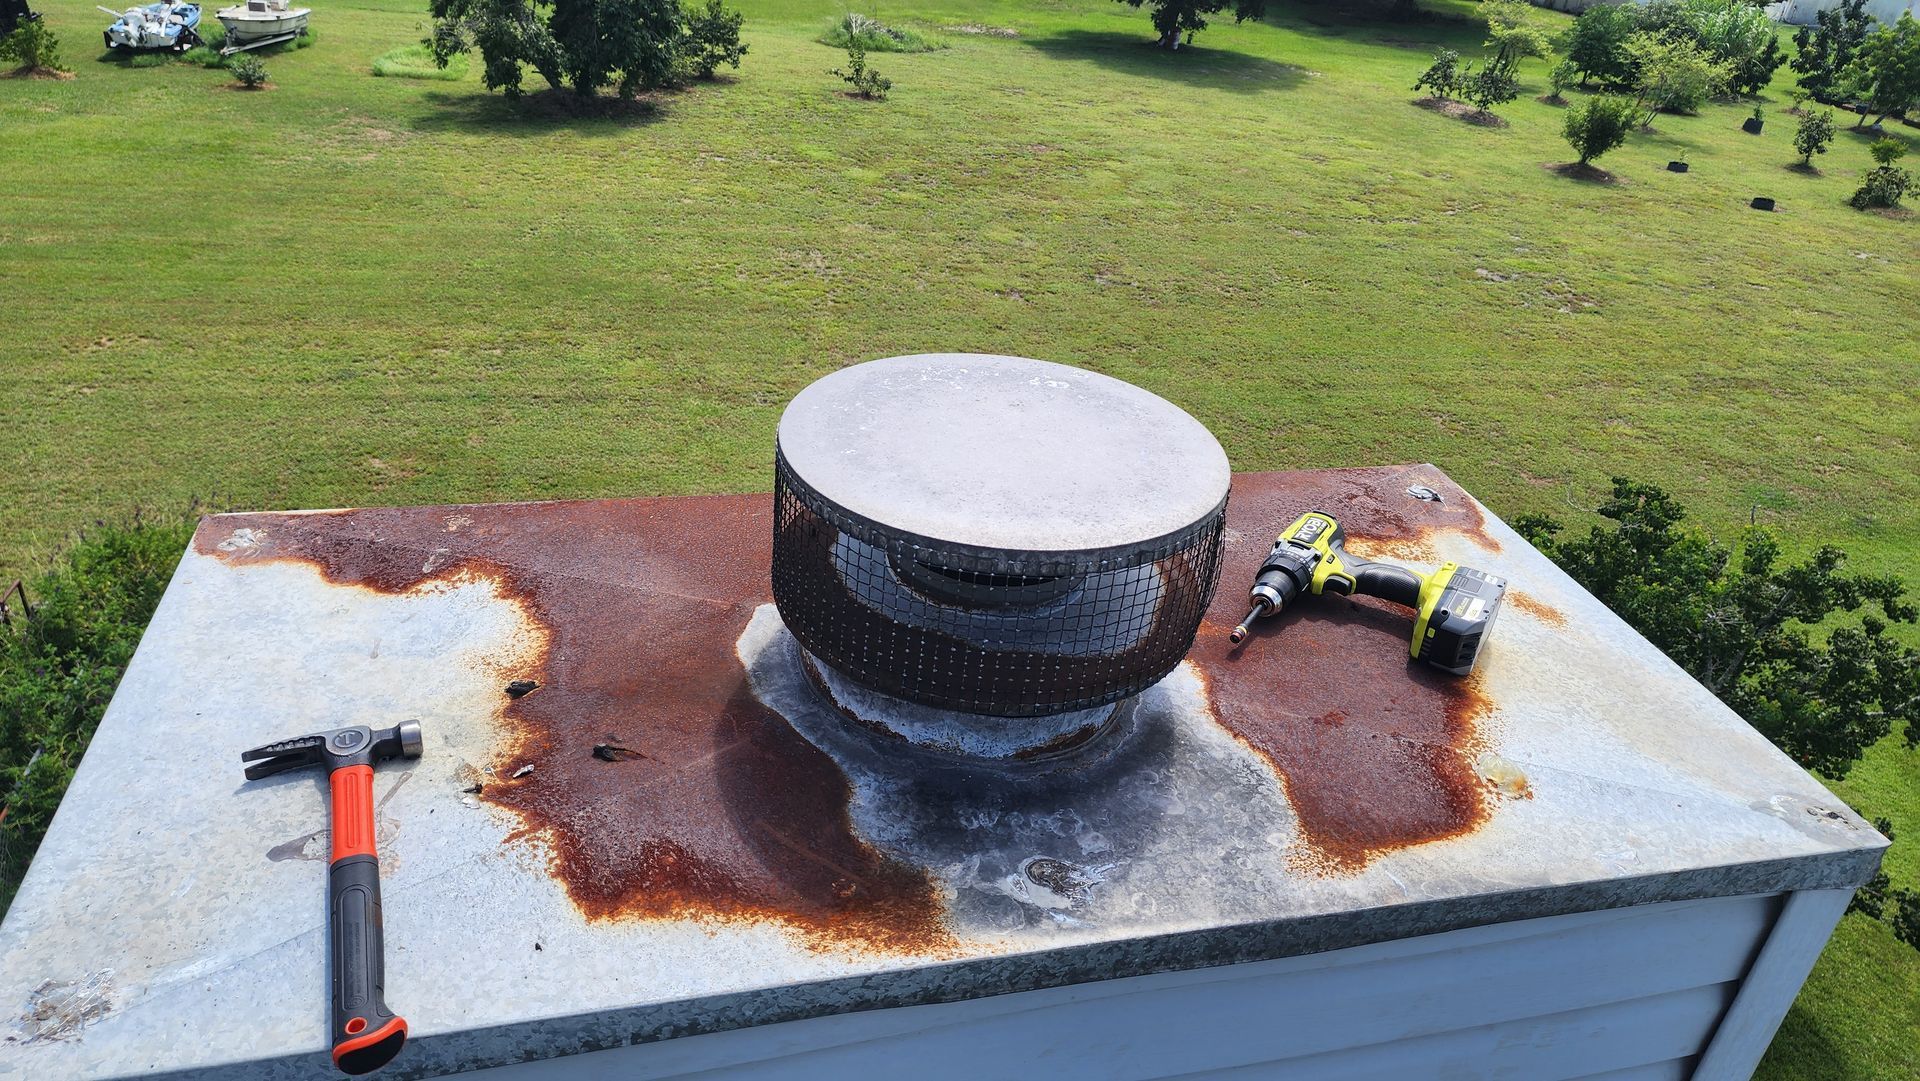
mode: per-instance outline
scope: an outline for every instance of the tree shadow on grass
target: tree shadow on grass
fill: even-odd
[[[1543,163],[1542,168],[1557,175],[1584,183],[1602,185],[1614,185],[1622,182],[1619,176],[1591,164],[1582,164],[1577,163]]]
[[[546,135],[560,128],[584,135],[609,135],[634,127],[656,123],[665,118],[668,111],[657,93],[626,99],[604,94],[584,99],[570,91],[546,89],[526,93],[517,102],[495,92],[461,93],[429,89],[422,97],[432,108],[413,117],[412,126],[420,131],[461,131],[520,137]]]
[[[1041,38],[1021,39],[1029,46],[1055,59],[1089,61],[1125,74],[1165,79],[1242,94],[1256,94],[1293,88],[1310,75],[1306,69],[1247,54],[1192,45],[1172,51],[1159,48],[1144,34],[1108,31],[1071,30]]]

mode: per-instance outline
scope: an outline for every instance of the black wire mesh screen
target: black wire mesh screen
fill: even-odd
[[[1132,546],[1085,552],[1020,552],[930,541],[851,514],[813,491],[777,453],[771,589],[784,622],[807,651],[864,686],[930,707],[1003,716],[1040,716],[1101,706],[1139,692],[1165,676],[1187,654],[1217,582],[1226,504],[1178,533]]]

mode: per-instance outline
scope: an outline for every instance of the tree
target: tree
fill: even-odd
[[[1731,74],[1726,65],[1715,62],[1694,42],[1682,38],[1661,36],[1651,33],[1638,33],[1628,40],[1627,49],[1637,71],[1635,86],[1644,116],[1643,125],[1650,125],[1657,112],[1694,113],[1712,95],[1725,91]]]
[[[1632,75],[1631,62],[1625,51],[1626,41],[1639,29],[1638,16],[1632,4],[1598,4],[1583,10],[1559,45],[1568,62],[1572,63],[1583,87],[1595,79],[1608,86],[1628,85]]]
[[[1884,866],[1869,881],[1858,889],[1848,905],[1848,913],[1858,912],[1870,918],[1889,922],[1896,938],[1920,950],[1920,891],[1893,887]],[[1873,819],[1874,828],[1890,841],[1897,840],[1891,821],[1883,817]]]
[[[1816,12],[1816,25],[1799,29],[1794,38],[1797,54],[1789,66],[1801,75],[1797,82],[1816,100],[1824,104],[1840,104],[1834,96],[1836,84],[1873,26],[1873,18],[1865,13],[1865,0],[1843,0],[1839,6]]]
[[[1551,41],[1546,32],[1532,21],[1533,6],[1521,0],[1481,0],[1476,11],[1488,25],[1490,35],[1484,45],[1496,51],[1491,64],[1511,68],[1521,60],[1530,57],[1550,58],[1552,51]]]
[[[1887,138],[1875,141],[1869,149],[1878,166],[1866,174],[1862,185],[1849,200],[1849,205],[1856,209],[1893,208],[1898,206],[1903,196],[1914,187],[1914,177],[1894,164],[1906,153],[1906,145],[1895,139]]]
[[[1884,27],[1871,34],[1860,47],[1837,83],[1861,103],[1860,117],[1855,128],[1866,126],[1868,115],[1878,114],[1874,122],[1876,126],[1888,117],[1920,106],[1920,23],[1907,11],[1893,27]]]
[[[1802,166],[1810,168],[1812,155],[1826,153],[1834,137],[1833,113],[1829,110],[1805,113],[1801,118],[1794,137],[1794,148],[1803,154]]]
[[[1185,43],[1190,44],[1193,34],[1207,26],[1207,17],[1231,9],[1236,23],[1259,18],[1264,14],[1265,0],[1119,0],[1137,8],[1150,3],[1153,8],[1152,23],[1159,35],[1156,45],[1169,49],[1179,49],[1184,35]]]
[[[431,48],[442,66],[454,54],[478,47],[484,59],[484,84],[517,99],[522,93],[522,65],[532,68],[555,89],[566,87],[585,97],[612,85],[622,97],[670,84],[689,67],[684,58],[697,53],[702,64],[710,48],[692,40],[678,0],[429,0],[435,22]],[[710,15],[699,17],[711,28]],[[724,44],[720,50],[723,61],[728,50]]]
[[[1633,101],[1622,97],[1603,96],[1586,100],[1569,109],[1564,119],[1563,134],[1579,157],[1578,164],[1585,167],[1594,159],[1623,144],[1639,117],[1639,108]]]
[[[1561,524],[1545,516],[1525,515],[1514,526],[1568,573],[1795,760],[1830,777],[1842,777],[1867,747],[1887,735],[1895,721],[1905,721],[1908,745],[1920,745],[1920,654],[1887,635],[1888,621],[1914,623],[1919,612],[1904,600],[1904,587],[1896,577],[1850,573],[1842,551],[1827,545],[1802,562],[1784,563],[1779,542],[1763,530],[1750,531],[1737,553],[1705,535],[1680,528],[1686,512],[1658,487],[1614,478],[1611,497],[1597,512],[1616,524],[1611,529],[1595,526],[1584,539],[1558,541]]]

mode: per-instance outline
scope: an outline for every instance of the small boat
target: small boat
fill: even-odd
[[[102,6],[97,9],[115,17],[115,21],[102,32],[107,49],[152,50],[183,50],[201,42],[196,31],[200,18],[200,7],[196,4],[161,0],[161,2],[131,7],[119,12]]]
[[[311,8],[290,6],[287,0],[246,0],[246,2],[217,10],[216,15],[226,31],[228,45],[222,52],[231,53],[293,39],[306,32]]]

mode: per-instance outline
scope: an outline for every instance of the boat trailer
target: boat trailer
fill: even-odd
[[[305,31],[296,31],[278,35],[249,41],[243,44],[236,44],[224,46],[219,52],[222,57],[230,56],[241,52],[281,43],[293,41]]]

